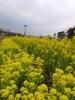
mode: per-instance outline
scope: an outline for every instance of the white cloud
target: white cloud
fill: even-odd
[[[75,0],[0,0],[0,19],[1,23],[0,25],[1,27],[3,23],[4,25],[9,27],[11,31],[13,29],[14,31],[19,30],[17,31],[22,31],[23,33],[22,29],[23,31],[23,24],[27,24],[32,27],[28,28],[31,30],[32,30],[37,33],[43,33],[43,34],[51,32],[53,33],[54,32],[63,30],[68,27],[71,26],[73,26],[75,23]],[[8,24],[7,22],[6,20],[8,20]],[[15,25],[16,23],[16,27],[15,29]],[[10,26],[9,24],[10,22]]]

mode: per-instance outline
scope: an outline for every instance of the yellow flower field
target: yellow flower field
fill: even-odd
[[[53,38],[50,41],[49,37],[37,38],[39,37],[25,37],[16,36],[12,37],[6,38],[0,41],[0,100],[75,100],[75,38],[74,36],[71,40],[66,37],[59,41]]]

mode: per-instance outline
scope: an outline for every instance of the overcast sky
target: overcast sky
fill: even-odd
[[[0,27],[8,29],[12,31],[19,32],[23,33],[24,29],[24,26],[22,25],[26,24],[28,25],[27,32],[27,33],[34,34],[32,35],[37,34],[41,34],[46,35],[44,34],[54,33],[59,31],[66,30],[66,29],[75,25],[75,0],[0,0]]]

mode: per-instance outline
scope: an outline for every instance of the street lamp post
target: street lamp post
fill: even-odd
[[[24,32],[24,37],[26,34],[26,29],[28,25],[24,25],[24,29],[25,27]]]

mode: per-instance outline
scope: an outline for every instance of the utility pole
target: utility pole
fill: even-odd
[[[24,25],[24,29],[25,27],[24,32],[24,37],[26,34],[26,29],[28,25]]]

